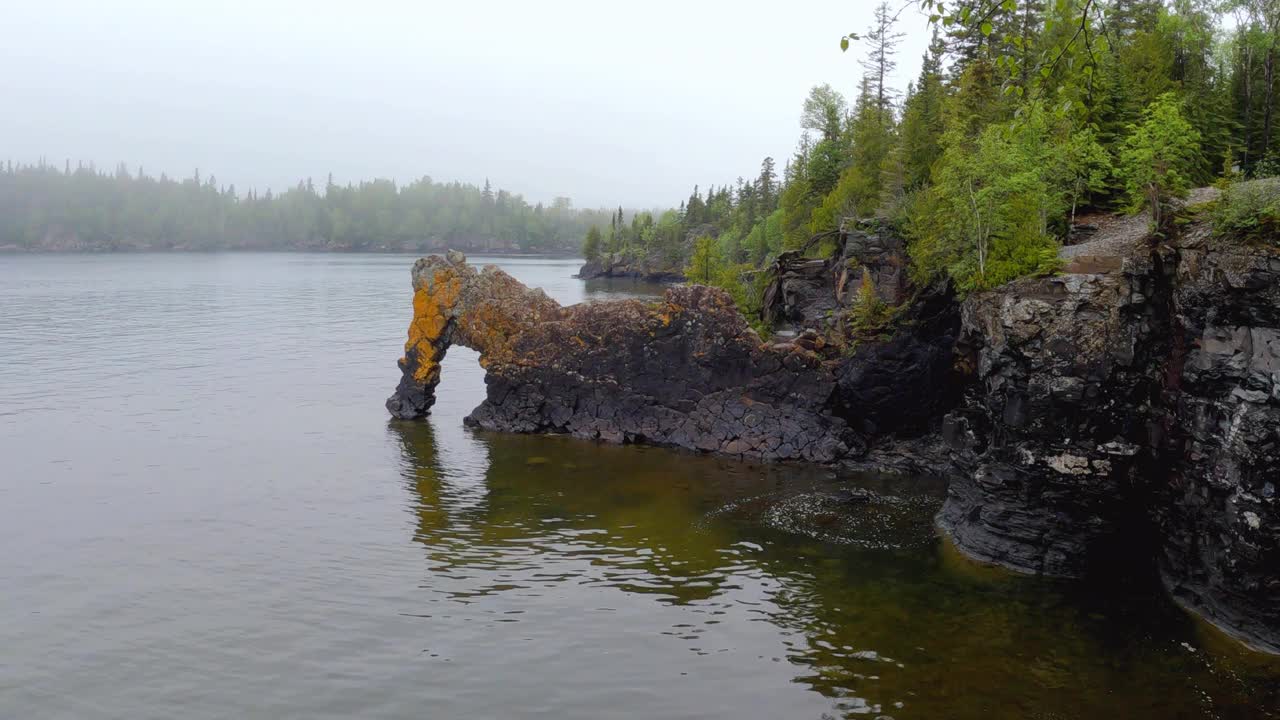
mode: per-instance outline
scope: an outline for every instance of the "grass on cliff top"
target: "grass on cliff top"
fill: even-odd
[[[1231,184],[1224,192],[1212,212],[1214,230],[1220,235],[1248,243],[1280,247],[1280,177],[1271,177]]]

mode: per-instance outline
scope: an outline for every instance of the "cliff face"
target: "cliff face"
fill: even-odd
[[[943,433],[953,448],[958,475],[939,521],[961,548],[973,555],[1020,570],[1057,575],[1078,575],[1097,563],[1097,557],[1124,545],[1131,509],[1140,493],[1141,449],[1146,445],[1152,399],[1159,393],[1148,371],[1153,355],[1159,354],[1160,323],[1148,301],[1149,267],[1141,265],[1113,275],[1076,274],[1020,281],[994,292],[973,295],[963,304],[961,348],[974,376],[959,408],[946,417]]]
[[[940,417],[954,405],[958,394],[953,369],[953,352],[960,325],[959,308],[947,285],[915,290],[907,283],[905,241],[877,222],[866,222],[842,234],[839,252],[826,259],[805,258],[800,252],[783,253],[772,267],[773,280],[765,292],[764,313],[774,326],[789,327],[802,336],[812,334],[832,339],[832,345],[844,347],[832,364],[837,384],[831,409],[873,445],[878,439],[918,437],[936,427]],[[850,316],[865,272],[878,299],[888,307],[901,307],[901,314],[886,337],[849,337]],[[919,457],[915,464],[929,466],[936,458]]]
[[[1280,258],[1270,251],[1210,247],[1206,231],[1199,229],[1154,251],[1138,247],[1120,257],[1075,262],[1061,277],[1025,280],[964,301],[960,355],[974,370],[962,402],[944,421],[943,432],[953,450],[954,477],[939,522],[967,554],[1019,570],[1074,577],[1104,566],[1149,562],[1156,555],[1165,583],[1178,600],[1257,647],[1280,650],[1280,506],[1274,496],[1280,468]]]
[[[1280,653],[1280,468],[1280,254],[1215,246],[1212,237],[1195,233],[1165,252],[1175,269],[1170,308],[1174,316],[1173,350],[1166,365],[1167,387],[1163,419],[1168,429],[1163,448],[1169,471],[1154,516],[1162,535],[1161,571],[1174,597],[1229,631]]]

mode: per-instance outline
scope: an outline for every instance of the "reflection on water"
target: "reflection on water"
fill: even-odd
[[[1141,581],[1061,586],[975,566],[950,552],[931,527],[944,489],[923,478],[837,477],[818,467],[750,464],[648,448],[604,446],[567,439],[469,432],[460,422],[483,398],[483,374],[471,350],[451,348],[429,422],[389,424],[381,403],[394,384],[410,311],[409,256],[228,254],[0,257],[0,719],[89,720],[124,718],[553,718],[557,720],[879,717],[906,718],[1254,718],[1276,716],[1280,667],[1206,632]],[[472,258],[495,263],[564,304],[659,291],[624,281],[583,283],[573,260]]]
[[[1206,653],[1196,624],[1144,589],[1065,587],[971,565],[936,538],[931,522],[945,491],[936,481],[865,476],[838,479],[817,468],[762,466],[643,448],[601,446],[573,440],[464,432],[466,452],[438,450],[432,423],[392,423],[404,453],[404,477],[418,501],[416,537],[430,563],[433,603],[478,603],[502,622],[519,622],[533,607],[562,605],[567,594],[605,588],[611,605],[676,607],[679,621],[659,633],[683,642],[693,656],[730,653],[740,657],[740,682],[749,687],[780,671],[825,697],[834,716],[870,713],[902,718],[1031,717],[1270,717],[1279,695],[1274,664],[1225,645]],[[764,634],[716,632],[753,624],[768,628]],[[647,632],[616,618],[618,633]]]

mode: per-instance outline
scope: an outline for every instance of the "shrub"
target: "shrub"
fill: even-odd
[[[858,332],[870,332],[880,330],[889,318],[890,308],[882,301],[877,292],[868,269],[864,267],[860,284],[848,315],[852,329]]]
[[[1236,183],[1227,189],[1218,203],[1213,216],[1215,230],[1220,234],[1250,242],[1260,242],[1280,247],[1280,176]]]

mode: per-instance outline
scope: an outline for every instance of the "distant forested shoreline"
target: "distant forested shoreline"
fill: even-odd
[[[234,185],[220,185],[214,175],[174,179],[162,174],[157,177],[121,165],[109,172],[85,165],[18,164],[7,162],[0,169],[0,252],[216,251],[227,250],[371,252],[426,252],[452,248],[473,252],[571,255],[579,251],[587,227],[608,222],[616,211],[575,208],[569,198],[559,197],[548,205],[527,202],[521,195],[493,188],[487,180],[483,187],[456,182],[438,183],[427,177],[402,185],[387,179],[337,186],[331,178],[318,188],[309,178],[282,193],[238,193]]]

